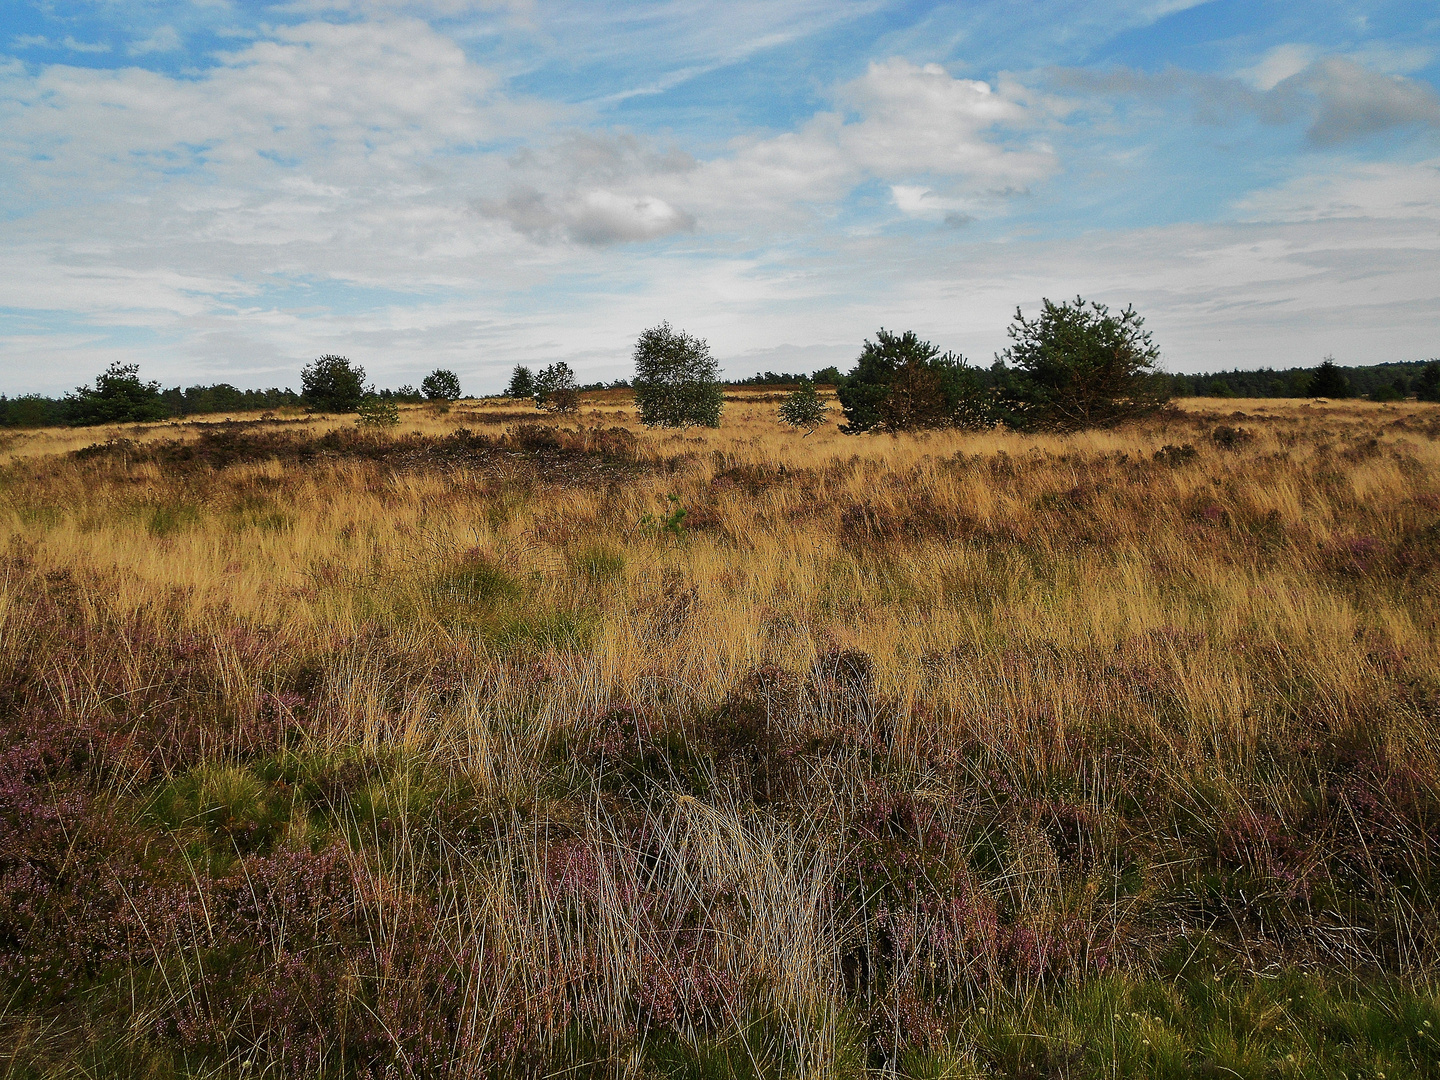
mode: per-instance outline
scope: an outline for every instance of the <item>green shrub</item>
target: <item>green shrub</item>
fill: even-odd
[[[437,369],[422,380],[420,389],[426,399],[433,401],[452,401],[461,397],[461,388],[458,376],[452,371],[444,369]]]
[[[1008,332],[1013,344],[996,358],[1004,365],[1012,365],[1017,376],[1007,389],[1007,424],[1021,428],[1063,430],[1112,425],[1153,413],[1169,399],[1169,385],[1156,377],[1159,352],[1133,307],[1113,315],[1104,304],[1088,303],[1077,297],[1074,303],[1044,301],[1039,317],[1028,321],[1018,308]]]
[[[394,401],[374,395],[367,395],[358,405],[357,425],[368,428],[379,429],[391,428],[397,426],[400,420],[398,406]]]
[[[535,382],[532,372],[525,366],[517,365],[514,369],[509,383],[505,392],[505,396],[518,399],[525,399],[532,398],[535,393]]]
[[[336,412],[351,412],[358,408],[364,395],[365,369],[342,356],[327,354],[319,357],[302,370],[301,378],[303,398],[312,408]]]
[[[68,423],[78,426],[112,423],[155,421],[166,417],[169,413],[163,402],[159,383],[143,383],[138,376],[138,365],[124,365],[116,362],[96,378],[94,387],[82,386],[66,398],[63,407]]]
[[[677,427],[700,426],[718,427],[723,406],[723,392],[719,379],[718,365],[705,341],[681,331],[676,332],[665,322],[641,333],[634,352],[636,370],[633,384],[636,407],[645,426]]]
[[[814,383],[809,379],[802,379],[798,388],[790,394],[780,406],[779,415],[781,421],[795,428],[804,428],[806,436],[825,423],[829,407],[817,394]]]
[[[537,408],[560,413],[574,412],[578,407],[579,401],[578,389],[573,370],[562,361],[550,365],[536,376],[533,383],[533,395]]]
[[[1348,379],[1331,357],[1327,357],[1310,378],[1307,390],[1307,396],[1318,398],[1347,398],[1352,396],[1352,388]]]
[[[977,375],[958,354],[941,353],[940,349],[909,330],[897,335],[880,328],[873,343],[866,339],[855,368],[836,388],[847,421],[842,431],[856,433],[874,430],[896,431],[987,423],[986,391]]]

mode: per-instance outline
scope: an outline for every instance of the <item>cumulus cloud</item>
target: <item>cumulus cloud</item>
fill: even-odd
[[[1406,126],[1440,131],[1440,97],[1428,83],[1367,68],[1346,57],[1332,56],[1311,60],[1309,50],[1299,46],[1277,48],[1238,78],[1216,77],[1173,68],[1152,74],[1122,67],[1101,73],[1083,69],[1054,69],[1050,79],[1061,88],[1088,94],[1156,99],[1185,94],[1195,102],[1202,118],[1217,123],[1246,112],[1275,125],[1307,119],[1306,139],[1314,147],[1330,147]]]
[[[701,162],[675,149],[661,151],[630,135],[573,134],[540,151],[522,152],[510,161],[515,180],[508,197],[477,202],[480,213],[506,222],[532,240],[608,244],[694,230],[747,234],[827,213],[860,185],[874,180],[891,185],[894,206],[902,215],[960,222],[988,213],[1054,170],[1054,155],[1043,143],[1015,142],[1015,134],[1033,122],[1026,105],[983,82],[955,78],[938,65],[914,65],[900,58],[871,64],[863,75],[834,89],[835,109],[817,113],[792,132],[738,140],[726,152]]]
[[[514,191],[503,200],[477,202],[477,209],[488,216],[504,220],[532,240],[543,242],[563,238],[587,246],[606,246],[618,243],[651,240],[673,233],[694,231],[695,218],[657,197],[648,195],[624,195],[605,190],[593,190],[558,198],[530,189]]]

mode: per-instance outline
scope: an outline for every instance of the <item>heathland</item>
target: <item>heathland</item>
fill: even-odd
[[[971,432],[844,436],[831,424],[804,438],[776,423],[777,393],[732,390],[719,429],[640,430],[625,391],[591,392],[559,426],[518,401],[404,407],[394,430],[359,431],[351,418],[300,414],[6,433],[0,451],[0,1058],[8,1077],[626,1076],[1440,1077],[1440,592],[1440,406],[1199,398],[1122,429],[1060,435]]]

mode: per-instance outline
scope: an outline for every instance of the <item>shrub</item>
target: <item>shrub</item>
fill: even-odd
[[[1327,357],[1310,378],[1307,390],[1307,396],[1317,398],[1349,398],[1352,394],[1351,384],[1348,379],[1331,357]]]
[[[895,431],[952,426],[971,426],[988,413],[984,406],[985,390],[962,356],[942,352],[930,342],[921,340],[912,330],[896,335],[881,328],[874,342],[866,340],[854,370],[836,388],[847,422],[842,430],[852,434],[877,429]]]
[[[311,408],[339,412],[357,411],[364,393],[365,369],[342,356],[327,354],[319,357],[301,371],[302,395]]]
[[[1228,450],[1233,450],[1254,441],[1254,433],[1242,427],[1234,427],[1227,425],[1219,425],[1211,433],[1212,440],[1218,447]]]
[[[533,396],[538,408],[560,413],[572,412],[578,408],[579,396],[574,373],[566,363],[562,361],[550,365],[536,376],[533,383]]]
[[[1116,424],[1154,412],[1169,399],[1168,385],[1155,378],[1159,353],[1140,317],[1130,306],[1116,316],[1104,305],[1077,298],[1074,303],[1045,300],[1039,317],[1028,321],[1019,309],[1008,331],[1013,343],[996,360],[1014,365],[1019,376],[1008,389],[1010,411],[1006,422],[1017,427],[1069,430]]]
[[[521,399],[533,397],[535,392],[535,383],[533,375],[529,368],[518,364],[514,369],[504,396]]]
[[[399,409],[395,401],[371,394],[363,398],[358,406],[358,414],[356,422],[358,426],[380,429],[393,427],[399,424]]]
[[[718,427],[723,406],[723,393],[719,379],[718,365],[705,341],[681,331],[677,333],[665,322],[641,333],[634,351],[636,370],[633,382],[636,407],[645,426],[684,427],[695,425]]]
[[[1389,402],[1403,400],[1406,395],[1400,387],[1392,383],[1380,386],[1369,394],[1371,400],[1378,402]]]
[[[787,396],[779,410],[779,418],[785,423],[795,428],[804,428],[806,437],[825,422],[829,407],[817,394],[814,383],[809,379],[802,379],[798,388]]]
[[[69,424],[80,426],[110,423],[155,421],[169,414],[162,400],[159,383],[143,383],[138,376],[138,365],[126,365],[115,362],[96,378],[94,387],[82,386],[65,399],[65,410]]]
[[[421,391],[428,400],[452,401],[461,397],[461,388],[458,376],[452,371],[444,369],[437,369],[422,380]]]

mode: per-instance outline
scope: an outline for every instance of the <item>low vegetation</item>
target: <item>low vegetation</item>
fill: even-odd
[[[1440,412],[1425,403],[1188,403],[1121,428],[1075,432],[942,429],[856,439],[827,424],[801,440],[775,424],[780,395],[763,386],[730,394],[720,428],[644,429],[624,391],[582,393],[565,426],[510,401],[401,407],[395,428],[291,410],[268,420],[7,432],[0,449],[0,1062],[6,1077],[977,1076],[1440,1077],[1440,649]]]

